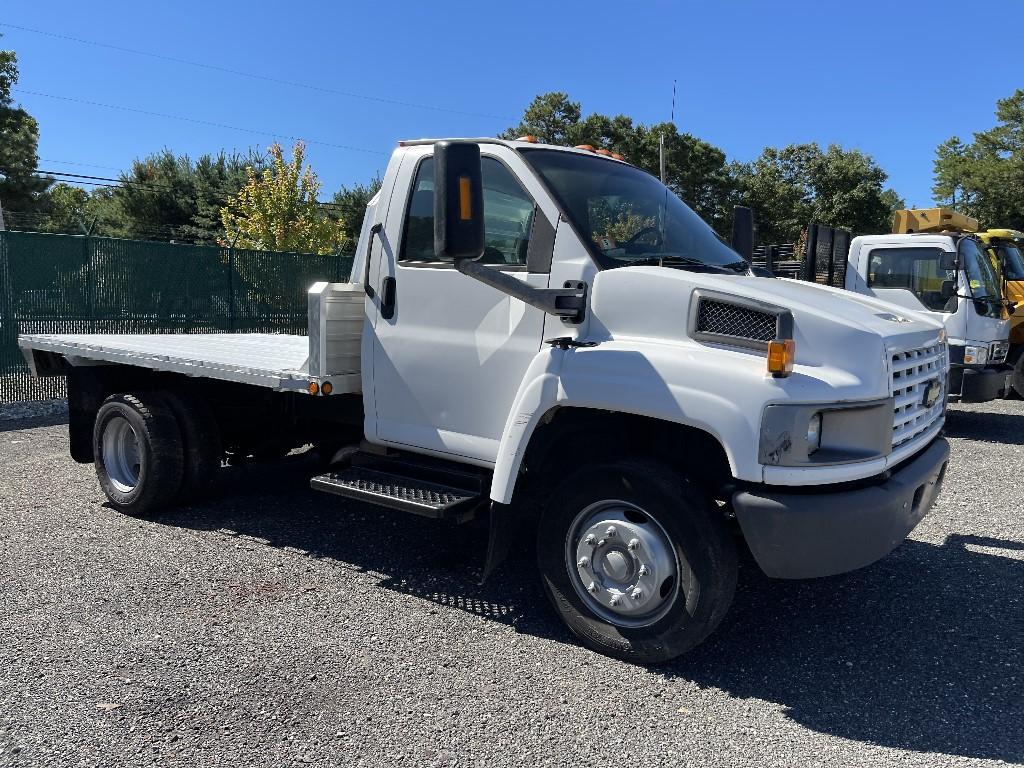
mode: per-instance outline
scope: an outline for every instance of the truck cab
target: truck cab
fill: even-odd
[[[544,145],[527,137],[514,141],[488,139],[401,141],[366,212],[350,282],[311,287],[309,339],[196,337],[23,336],[19,341],[37,375],[68,375],[73,457],[95,463],[101,486],[116,509],[149,515],[193,490],[225,451],[236,457],[258,455],[268,434],[281,446],[318,445],[331,467],[309,479],[313,489],[389,509],[460,522],[485,514],[491,523],[484,577],[496,578],[505,552],[531,550],[545,591],[561,620],[590,648],[639,663],[664,662],[697,645],[720,623],[736,589],[738,531],[767,576],[808,579],[862,568],[892,552],[927,513],[940,490],[950,450],[943,437],[948,353],[943,325],[927,314],[842,290],[754,275],[749,264],[752,233],[738,228],[734,249],[654,177],[609,152]]]
[[[897,211],[893,234],[856,237],[851,241],[845,280],[847,290],[878,297],[915,313],[935,318],[944,325],[950,350],[949,398],[954,401],[984,402],[1004,396],[1009,389],[1011,369],[1006,363],[1009,346],[1009,317],[1004,302],[999,274],[986,254],[984,244],[973,232],[978,222],[944,209]]]
[[[1009,342],[1010,346],[1006,362],[1014,368],[1011,381],[1013,391],[1020,397],[1024,397],[1024,250],[1024,233],[1017,230],[1002,228],[978,232],[977,236],[1002,277],[1004,297],[1013,311],[1010,320]]]

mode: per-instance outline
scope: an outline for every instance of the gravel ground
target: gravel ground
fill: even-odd
[[[33,419],[46,421],[56,417],[66,417],[68,412],[67,399],[50,400],[4,403],[0,403],[0,423]]]
[[[105,506],[91,469],[67,458],[66,428],[58,418],[0,422],[0,611],[0,763],[13,765],[92,766],[148,765],[255,766],[509,765],[556,766],[587,764],[787,766],[903,766],[1024,763],[1024,507],[1018,494],[1024,469],[1024,402],[954,408],[947,423],[955,454],[939,504],[898,551],[872,568],[844,576],[806,582],[769,582],[745,555],[735,605],[716,635],[686,658],[658,670],[631,666],[581,649],[554,618],[530,575],[506,571],[482,588],[476,582],[481,531],[444,529],[430,522],[343,503],[306,490],[309,461],[225,469],[218,497],[150,521],[131,519]]]

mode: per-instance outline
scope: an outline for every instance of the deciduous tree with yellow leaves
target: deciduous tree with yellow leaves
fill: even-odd
[[[267,168],[260,172],[247,168],[248,182],[221,210],[221,219],[225,229],[227,243],[232,243],[237,247],[263,250],[303,252],[325,254],[340,251],[347,240],[340,222],[325,215],[317,201],[320,183],[313,169],[304,165],[305,145],[300,141],[292,147],[292,159],[286,163],[280,145],[275,143],[269,148],[270,162]]]

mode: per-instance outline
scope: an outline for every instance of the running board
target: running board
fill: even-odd
[[[328,473],[312,478],[310,484],[312,489],[384,507],[403,511],[431,518],[461,521],[471,516],[481,498],[481,494],[455,487],[361,466],[352,466],[342,470]]]

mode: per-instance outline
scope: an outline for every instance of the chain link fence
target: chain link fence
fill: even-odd
[[[32,232],[0,231],[0,403],[47,399],[65,396],[63,377],[32,379],[17,344],[18,334],[65,333],[306,333],[307,320],[306,292],[314,281],[347,281],[352,265],[352,256],[274,252]]]

